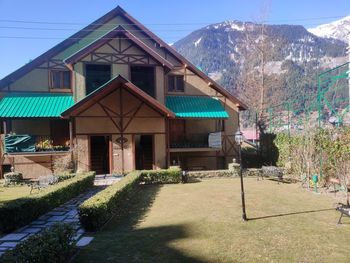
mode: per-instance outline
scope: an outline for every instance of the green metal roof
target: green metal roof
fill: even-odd
[[[185,118],[229,118],[229,114],[225,110],[219,100],[215,98],[202,96],[166,96],[166,105],[169,109],[175,113],[176,117]]]
[[[21,118],[44,117],[60,117],[62,112],[72,106],[74,103],[73,97],[71,95],[51,93],[30,93],[32,94],[24,93],[12,93],[6,95],[1,99],[0,104],[0,117],[5,118]]]

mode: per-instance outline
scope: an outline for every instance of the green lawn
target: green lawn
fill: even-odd
[[[295,184],[279,184],[268,180],[260,181],[250,178],[245,180],[248,216],[251,220],[245,223],[241,221],[240,192],[239,179],[213,179],[196,183],[158,186],[140,186],[140,193],[129,202],[131,207],[130,211],[112,219],[103,230],[94,234],[95,238],[91,244],[80,251],[74,262],[350,262],[350,219],[345,217],[343,226],[336,226],[339,215],[334,209],[335,200],[323,195],[317,195],[300,188]]]
[[[31,188],[25,185],[23,186],[10,186],[8,187],[0,186],[0,203],[4,201],[7,201],[15,199],[24,197],[29,195],[30,194],[30,190]],[[35,194],[39,191],[34,189],[33,194]]]

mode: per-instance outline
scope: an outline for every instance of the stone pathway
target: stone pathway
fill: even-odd
[[[54,209],[40,217],[36,220],[30,223],[30,224],[0,238],[0,257],[7,250],[13,248],[22,241],[33,235],[54,224],[59,222],[72,224],[76,231],[74,239],[77,241],[77,246],[84,246],[91,242],[92,237],[83,237],[85,231],[79,222],[78,209],[79,205],[97,193],[105,188],[104,186],[110,185],[118,181],[123,177],[117,176],[96,175],[94,184],[102,187],[95,188],[74,198],[62,205]]]

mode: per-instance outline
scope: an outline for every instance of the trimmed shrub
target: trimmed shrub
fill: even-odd
[[[176,183],[180,183],[182,180],[182,172],[180,168],[176,167],[172,167],[168,169],[156,170],[146,170],[142,171],[142,181],[146,184],[163,184]]]
[[[103,190],[84,202],[79,206],[79,215],[80,221],[86,230],[91,231],[97,230],[111,218],[115,214],[118,209],[122,207],[126,203],[123,203],[128,195],[133,192],[135,188],[140,182],[142,173],[139,171],[135,171],[130,173],[123,178],[117,183],[110,186]]]
[[[87,190],[89,188],[93,186],[95,173],[91,172],[89,173],[81,174],[57,184],[53,185],[39,193],[34,195],[29,195],[25,197],[0,203],[0,232],[8,232],[25,225],[54,208],[68,201],[72,198]]]
[[[41,232],[30,237],[18,245],[14,249],[6,251],[0,258],[0,262],[26,262],[49,263],[60,263],[67,262],[71,256],[74,250],[75,243],[73,238],[75,233],[74,229],[71,225],[65,224],[56,224],[51,227],[46,229]]]
[[[57,175],[58,179],[58,182],[60,182],[64,181],[68,179],[70,179],[76,176],[76,174],[72,173],[68,173],[70,174],[61,174]]]

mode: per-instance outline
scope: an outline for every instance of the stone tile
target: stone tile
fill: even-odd
[[[77,209],[73,209],[66,213],[67,216],[71,216],[72,217],[78,214],[78,210]]]
[[[47,222],[43,220],[37,220],[35,221],[34,221],[30,224],[33,225],[45,225]]]
[[[67,212],[65,211],[53,211],[49,212],[45,215],[54,216],[61,216],[65,214]]]
[[[51,211],[58,212],[66,212],[70,210],[68,208],[64,206],[59,206],[61,207],[58,207]]]
[[[66,217],[65,215],[54,215],[56,216],[51,216],[50,219],[49,217],[47,221],[50,222],[55,221],[55,222],[59,221],[59,222],[63,221]]]
[[[8,234],[1,238],[0,241],[19,241],[25,237],[29,233],[10,233],[12,234]]]
[[[3,247],[12,248],[16,247],[19,242],[5,242],[1,244],[0,247]]]
[[[83,237],[77,242],[76,246],[79,247],[87,246],[94,238],[92,237]]]
[[[42,229],[43,228],[32,227],[28,227],[24,229],[20,232],[27,233],[37,233],[41,231]]]
[[[46,214],[38,218],[38,220],[43,221],[47,220],[50,216]]]
[[[74,235],[73,240],[77,241],[83,234],[77,233],[78,234]]]
[[[21,240],[21,242],[25,240],[34,235],[36,234],[34,233],[29,233],[28,235]]]
[[[48,227],[49,227],[59,222],[55,221],[51,221],[45,224],[45,228]]]
[[[63,220],[63,222],[68,223],[78,223],[79,221],[79,219],[77,218],[67,218]]]
[[[81,234],[85,233],[85,230],[82,228],[80,228],[76,230],[76,232]]]

